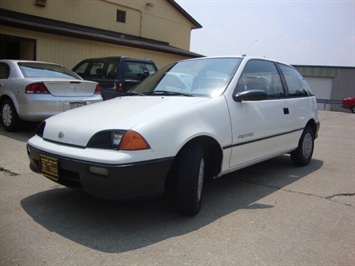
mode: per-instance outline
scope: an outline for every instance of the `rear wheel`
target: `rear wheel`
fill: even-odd
[[[297,149],[292,152],[291,153],[291,159],[294,164],[298,166],[304,166],[308,164],[312,158],[314,146],[314,132],[310,126],[306,126],[301,136]]]
[[[355,113],[355,105],[351,107],[352,114],[353,113]]]
[[[195,145],[190,145],[183,150],[179,157],[177,172],[177,205],[180,212],[184,214],[193,215],[197,214],[201,210],[202,195],[202,191],[205,172],[205,167],[204,150],[202,144],[193,144]]]
[[[5,99],[1,104],[0,109],[1,107],[1,123],[5,129],[5,130],[10,131],[16,131],[18,128],[20,121],[20,119],[18,115],[14,106],[14,105],[10,99]]]

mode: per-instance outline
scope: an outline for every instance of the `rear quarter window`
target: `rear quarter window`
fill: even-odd
[[[279,64],[279,66],[284,77],[287,86],[288,94],[289,97],[296,97],[313,96],[313,93],[310,88],[308,84],[300,74],[294,68],[285,65]]]
[[[80,75],[83,75],[85,72],[87,68],[89,63],[87,62],[85,62],[79,66],[75,69],[75,72]]]

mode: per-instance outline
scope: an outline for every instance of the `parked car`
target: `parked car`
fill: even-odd
[[[130,58],[123,56],[117,56],[115,57],[91,58],[83,60],[74,67],[73,71],[80,75],[83,79],[95,81],[99,83],[102,91],[102,95],[105,100],[116,97],[129,90],[135,86],[144,79],[158,70],[153,60],[147,59]]]
[[[13,131],[17,130],[22,120],[27,121],[41,121],[51,116],[70,109],[97,102],[102,101],[99,84],[91,81],[85,81],[72,71],[61,65],[46,62],[17,60],[0,60],[0,101],[1,123],[6,131]]]
[[[353,112],[351,113],[355,113],[355,97],[351,97],[353,98],[344,98],[342,101],[342,107],[346,109],[349,109]]]
[[[310,88],[300,74],[292,66],[275,61],[251,57],[207,57],[178,62],[163,68],[122,97],[67,112],[45,120],[39,127],[35,136],[28,141],[27,149],[31,169],[58,183],[70,187],[83,187],[89,194],[109,199],[128,199],[145,197],[159,194],[165,192],[174,196],[178,209],[184,214],[196,214],[200,211],[204,179],[214,178],[280,155],[290,153],[291,160],[295,165],[304,166],[310,162],[318,133],[319,125],[316,100]]]

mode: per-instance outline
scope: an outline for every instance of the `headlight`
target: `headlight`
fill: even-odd
[[[95,134],[90,140],[87,145],[87,147],[92,148],[108,149],[121,150],[138,150],[149,149],[150,147],[146,140],[138,133],[134,131],[130,130],[127,131],[123,130],[109,130],[105,131],[102,131]]]
[[[123,135],[124,137],[124,132],[120,131],[112,131],[111,134],[111,145],[114,147],[118,147],[121,142]]]

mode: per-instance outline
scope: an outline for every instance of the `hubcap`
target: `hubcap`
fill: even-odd
[[[198,179],[198,196],[197,194],[198,198],[198,202],[199,201],[201,200],[202,192],[203,183],[204,175],[204,160],[202,157],[200,164]]]
[[[311,156],[313,145],[313,141],[312,137],[310,133],[307,133],[304,138],[303,145],[303,154],[304,158],[309,158]]]
[[[6,103],[3,107],[2,112],[2,119],[5,126],[10,126],[12,121],[12,114],[11,107],[7,104]]]

